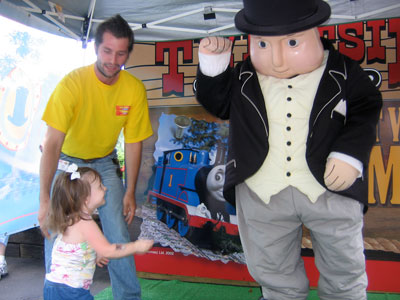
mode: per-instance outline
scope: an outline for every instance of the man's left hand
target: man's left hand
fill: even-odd
[[[130,225],[132,222],[135,214],[136,206],[136,201],[135,196],[125,194],[123,201],[123,214],[128,225]]]

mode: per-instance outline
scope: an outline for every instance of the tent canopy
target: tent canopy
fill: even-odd
[[[243,6],[242,0],[212,0],[208,1],[190,0],[54,0],[50,1],[44,0],[0,0],[0,14],[6,17],[35,28],[55,34],[83,41],[83,47],[92,39],[97,24],[105,19],[118,13],[128,21],[135,33],[135,39],[139,41],[160,41],[194,39],[210,35],[232,36],[241,34],[234,26],[234,16]],[[332,9],[332,15],[326,24],[336,24],[354,22],[364,20],[400,17],[400,4],[398,0],[327,0]]]

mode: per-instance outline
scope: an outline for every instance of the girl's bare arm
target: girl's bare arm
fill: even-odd
[[[96,252],[99,256],[103,256],[107,258],[119,258],[135,254],[143,254],[150,250],[153,245],[153,241],[149,240],[140,240],[133,242],[117,244],[113,244],[109,243],[98,226],[93,220],[85,221],[82,220],[79,225],[79,229],[85,239],[89,244]]]

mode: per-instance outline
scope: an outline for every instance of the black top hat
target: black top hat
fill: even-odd
[[[321,24],[329,18],[331,11],[329,4],[321,0],[243,0],[244,8],[237,13],[235,17],[235,26],[241,31],[250,34],[265,36],[273,36],[284,35],[302,31],[312,28]]]

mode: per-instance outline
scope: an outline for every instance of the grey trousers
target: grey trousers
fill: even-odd
[[[305,195],[295,188],[288,187],[276,195],[272,196],[269,205],[263,201],[243,183],[236,187],[236,203],[240,236],[249,272],[262,287],[263,297],[270,300],[306,299],[309,291],[309,282],[306,275],[301,254],[302,225],[304,224],[310,231],[315,258],[315,262],[320,274],[318,285],[318,293],[321,300],[367,300],[366,294],[367,280],[362,232],[363,222],[362,204],[354,200],[333,193],[328,191],[319,197],[316,203],[312,203]]]

